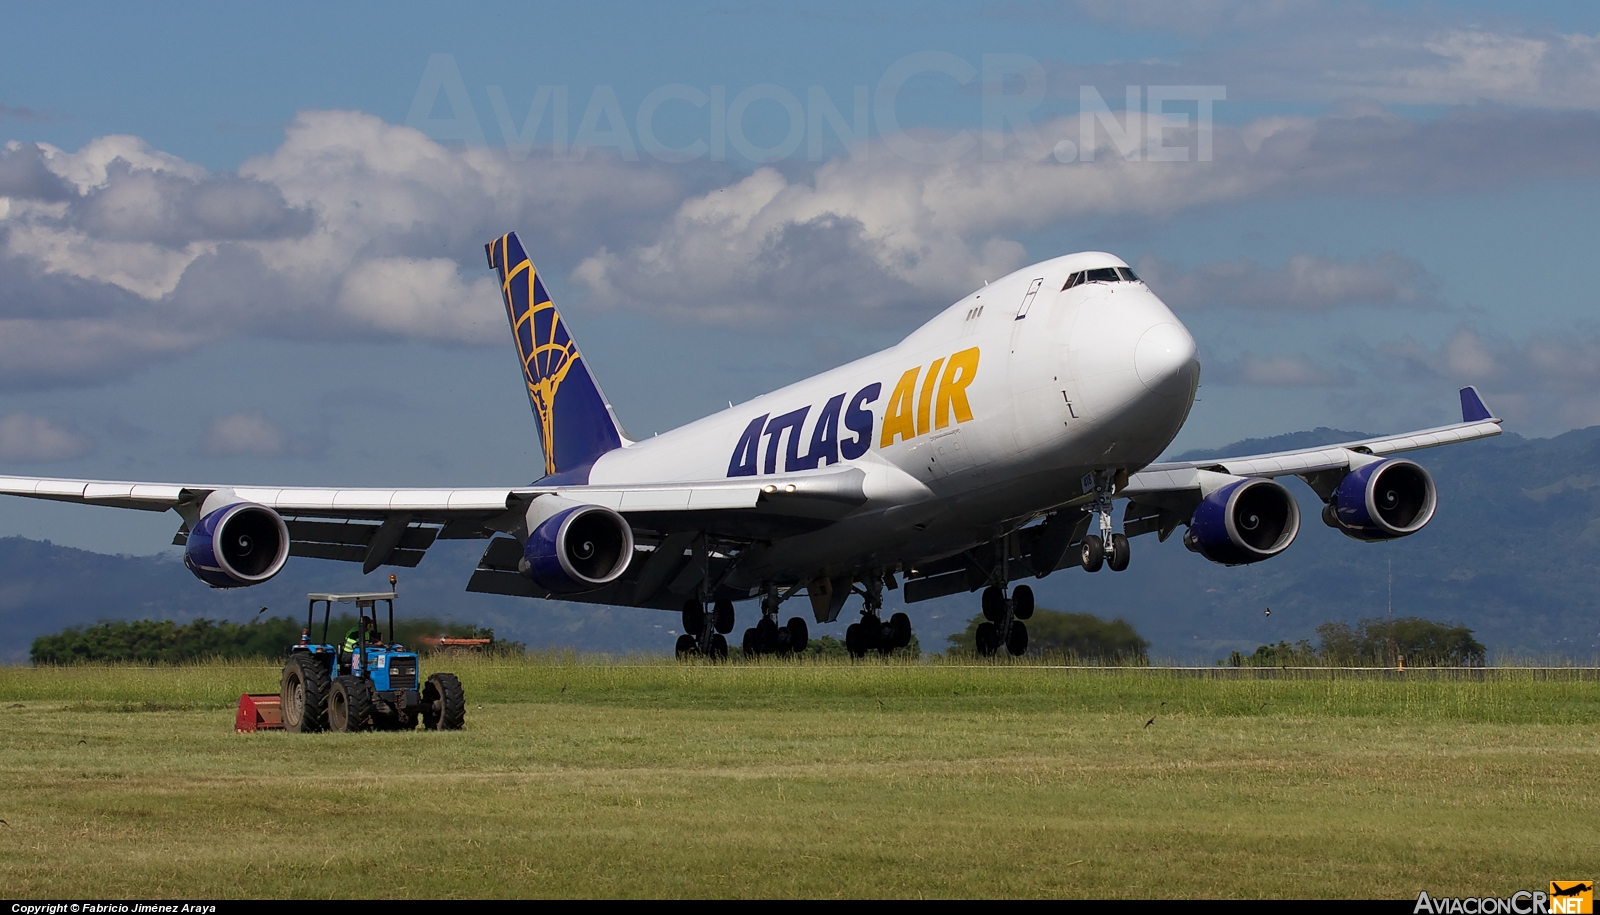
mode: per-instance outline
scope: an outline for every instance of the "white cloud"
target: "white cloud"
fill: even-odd
[[[640,216],[663,211],[682,197],[682,170],[629,166],[595,155],[585,162],[513,161],[488,149],[447,149],[413,130],[355,112],[307,112],[295,120],[279,148],[230,174],[213,174],[128,136],[100,137],[73,153],[43,145],[10,144],[0,156],[0,191],[11,193],[0,215],[0,320],[11,332],[0,338],[0,386],[91,382],[234,334],[307,339],[414,339],[455,344],[501,342],[503,310],[481,253],[487,240],[517,228],[537,258],[576,258],[604,239],[627,241]]]
[[[83,456],[93,449],[92,440],[46,418],[16,411],[0,418],[0,459],[21,462],[40,462],[69,460]]]
[[[1476,12],[1458,12],[1440,7],[1361,8],[1318,0],[1137,0],[1130,2],[1079,0],[1064,7],[1011,7],[1014,16],[1083,17],[1127,29],[1163,31],[1183,36],[1184,50],[1159,61],[1131,60],[1085,65],[1067,61],[1054,64],[1055,84],[1114,86],[1151,83],[1227,85],[1231,100],[1282,100],[1300,103],[1363,100],[1387,104],[1458,105],[1482,102],[1550,109],[1600,110],[1600,35],[1559,31],[1501,17],[1497,22]]]
[[[202,441],[202,452],[210,457],[233,456],[275,457],[289,453],[290,439],[287,433],[271,421],[260,411],[245,411],[212,418]]]
[[[768,325],[828,316],[858,327],[926,314],[1029,260],[1017,236],[1086,219],[1164,221],[1195,208],[1248,199],[1475,190],[1523,179],[1599,172],[1600,117],[1472,108],[1430,121],[1407,121],[1380,111],[1318,118],[1273,118],[1215,130],[1213,161],[1157,162],[1123,158],[1107,145],[1088,163],[1010,147],[998,162],[971,154],[942,164],[914,164],[876,143],[808,171],[762,168],[716,187],[703,180],[712,171],[591,155],[583,162],[515,161],[490,148],[447,148],[414,131],[359,112],[306,112],[293,121],[280,147],[231,174],[215,175],[126,136],[98,138],[73,154],[49,147],[7,147],[15,182],[35,196],[9,198],[0,219],[0,320],[13,330],[0,345],[0,386],[89,384],[231,335],[307,339],[413,339],[453,344],[497,343],[502,313],[480,245],[515,228],[546,273],[576,264],[570,275],[597,307],[652,312],[673,320]],[[1240,261],[1179,272],[1157,265],[1176,303],[1315,309],[1352,303],[1428,305],[1431,280],[1404,257],[1382,254],[1349,263],[1301,255],[1276,268]],[[1036,125],[1046,148],[1081,137],[1076,116]],[[1192,130],[1168,130],[1167,145],[1195,144]],[[41,166],[68,189],[64,201],[38,176]]]

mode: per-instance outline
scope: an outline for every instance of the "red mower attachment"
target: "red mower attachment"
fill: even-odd
[[[241,733],[283,728],[281,717],[280,696],[276,694],[245,694],[240,697],[236,719],[236,732]]]

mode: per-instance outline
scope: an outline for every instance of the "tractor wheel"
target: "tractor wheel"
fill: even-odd
[[[457,677],[450,673],[436,673],[428,677],[422,693],[422,718],[424,726],[431,730],[459,730],[464,726],[465,708],[464,691]]]
[[[331,730],[345,733],[369,730],[373,725],[373,691],[370,683],[362,678],[345,675],[334,680],[327,707],[328,722]]]
[[[314,654],[302,652],[292,655],[285,665],[281,676],[280,703],[283,727],[291,733],[310,733],[323,730],[326,723],[326,708],[330,686],[328,670]]]

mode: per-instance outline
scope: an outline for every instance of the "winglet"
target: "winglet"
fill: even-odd
[[[1478,422],[1495,419],[1493,413],[1487,408],[1475,386],[1467,386],[1460,389],[1460,394],[1463,422]]]
[[[503,297],[517,347],[530,402],[539,425],[546,478],[560,475],[566,482],[587,483],[587,471],[600,456],[623,445],[624,436],[568,329],[514,232],[485,245],[490,268],[499,272]]]

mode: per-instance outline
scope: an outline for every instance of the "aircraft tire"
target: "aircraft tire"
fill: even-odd
[[[890,647],[894,649],[901,649],[909,646],[912,634],[911,622],[908,615],[903,612],[897,612],[890,617],[889,624],[891,636],[889,641]]]
[[[1099,571],[1105,561],[1104,543],[1098,535],[1087,535],[1082,541],[1080,553],[1080,562],[1084,570],[1091,573]]]
[[[1026,653],[1028,644],[1028,634],[1026,625],[1020,621],[1013,621],[1007,640],[1006,650],[1014,657],[1020,656]]]
[[[761,653],[757,641],[756,631],[754,627],[749,627],[744,631],[742,641],[742,652],[746,659],[752,658],[757,656]]]
[[[1024,585],[1018,585],[1012,593],[1014,619],[1023,620],[1031,619],[1035,608],[1034,594],[1030,586]]]
[[[710,652],[707,654],[711,659],[719,661],[724,661],[728,658],[729,652],[726,638],[721,633],[713,633],[711,640]]]
[[[692,657],[698,654],[698,648],[695,637],[686,633],[678,637],[675,648],[676,655],[679,660],[684,660]]]
[[[853,659],[859,659],[865,656],[867,648],[863,645],[863,626],[858,623],[853,623],[846,628],[845,641],[847,650]]]
[[[759,651],[764,654],[776,653],[780,648],[779,627],[773,618],[763,616],[755,628],[756,634],[756,644]]]
[[[789,636],[789,650],[796,654],[803,654],[808,646],[808,628],[804,619],[798,616],[790,619],[787,625]]]
[[[1004,605],[1005,599],[1004,591],[995,585],[985,588],[981,596],[981,607],[985,619],[991,622],[998,623],[1003,620],[1005,609]]]
[[[682,616],[683,632],[693,635],[703,631],[704,621],[704,607],[698,599],[690,598],[683,605]]]
[[[715,618],[714,623],[715,630],[719,633],[725,635],[732,632],[735,626],[736,616],[734,605],[732,601],[725,598],[716,601],[714,605]]]
[[[981,657],[993,657],[998,647],[998,628],[992,623],[987,621],[978,625],[975,638],[977,654]]]
[[[1117,572],[1123,571],[1128,567],[1131,556],[1131,549],[1127,538],[1124,534],[1118,533],[1112,535],[1112,552],[1108,564],[1111,570]]]

